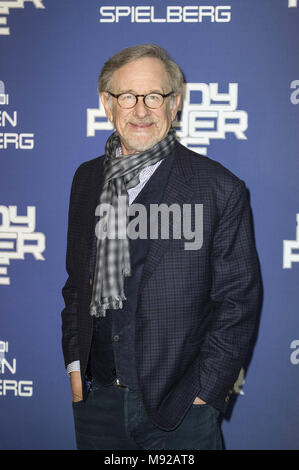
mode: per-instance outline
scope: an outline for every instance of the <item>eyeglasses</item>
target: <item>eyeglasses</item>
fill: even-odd
[[[175,92],[172,91],[166,94],[156,93],[151,93],[144,95],[136,95],[132,93],[123,93],[116,95],[108,91],[108,92],[112,97],[116,98],[120,107],[127,109],[133,108],[137,103],[139,97],[143,97],[143,101],[146,107],[152,109],[156,109],[161,107],[164,102],[165,98],[167,98]]]

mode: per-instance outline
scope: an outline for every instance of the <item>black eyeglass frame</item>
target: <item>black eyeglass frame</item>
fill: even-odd
[[[135,95],[134,93],[129,92],[125,93],[121,93],[116,95],[109,91],[106,92],[112,96],[112,97],[116,98],[118,103],[121,108],[126,109],[131,109],[135,107],[138,101],[139,96],[140,97],[143,97],[143,102],[146,107],[150,109],[159,109],[163,104],[166,98],[174,94],[174,91],[172,91],[166,94],[164,94],[156,92],[152,92],[145,95],[143,94],[139,94]],[[123,95],[125,94],[129,94],[135,97],[136,101],[134,105],[128,108],[125,108],[121,106],[118,100],[119,96]],[[153,94],[162,96],[163,100],[163,101],[160,106],[156,107],[158,108],[153,108],[147,105],[145,101],[146,97]]]

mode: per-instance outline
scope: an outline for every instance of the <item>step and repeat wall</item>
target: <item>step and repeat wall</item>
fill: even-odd
[[[176,123],[178,137],[184,145],[223,164],[246,183],[250,197],[256,241],[263,280],[263,305],[254,349],[249,364],[244,365],[234,389],[234,394],[222,423],[222,432],[227,449],[298,449],[299,403],[299,152],[299,6],[296,0],[165,1],[35,0],[0,0],[0,396],[0,449],[75,449],[75,443],[69,379],[65,371],[61,347],[61,311],[64,305],[60,291],[66,279],[65,259],[68,204],[72,177],[79,164],[101,155],[112,129],[106,118],[97,93],[97,79],[103,63],[121,48],[144,43],[154,43],[165,47],[184,72],[186,80],[186,94],[184,108]]]

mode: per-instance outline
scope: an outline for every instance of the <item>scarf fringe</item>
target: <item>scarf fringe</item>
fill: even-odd
[[[90,306],[90,314],[91,316],[100,317],[105,317],[106,315],[106,310],[109,309],[122,309],[123,307],[123,300],[128,300],[123,292],[121,295],[116,295],[108,299],[104,299],[104,303],[96,302],[92,303]]]

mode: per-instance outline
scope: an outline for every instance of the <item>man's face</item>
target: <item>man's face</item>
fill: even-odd
[[[152,147],[166,136],[176,115],[180,99],[179,95],[166,98],[162,106],[157,109],[150,109],[145,106],[142,97],[139,97],[136,106],[130,109],[124,109],[119,106],[116,98],[110,96],[106,93],[102,93],[101,98],[108,118],[113,124],[120,136],[122,147],[122,153],[125,155],[141,152]],[[125,65],[115,71],[112,77],[112,86],[110,91],[116,95],[125,92],[131,92],[135,94],[147,94],[151,92],[156,92],[164,94],[168,93],[172,91],[169,84],[168,76],[163,63],[159,60],[154,58],[141,58]],[[174,101],[171,107],[171,99]]]

